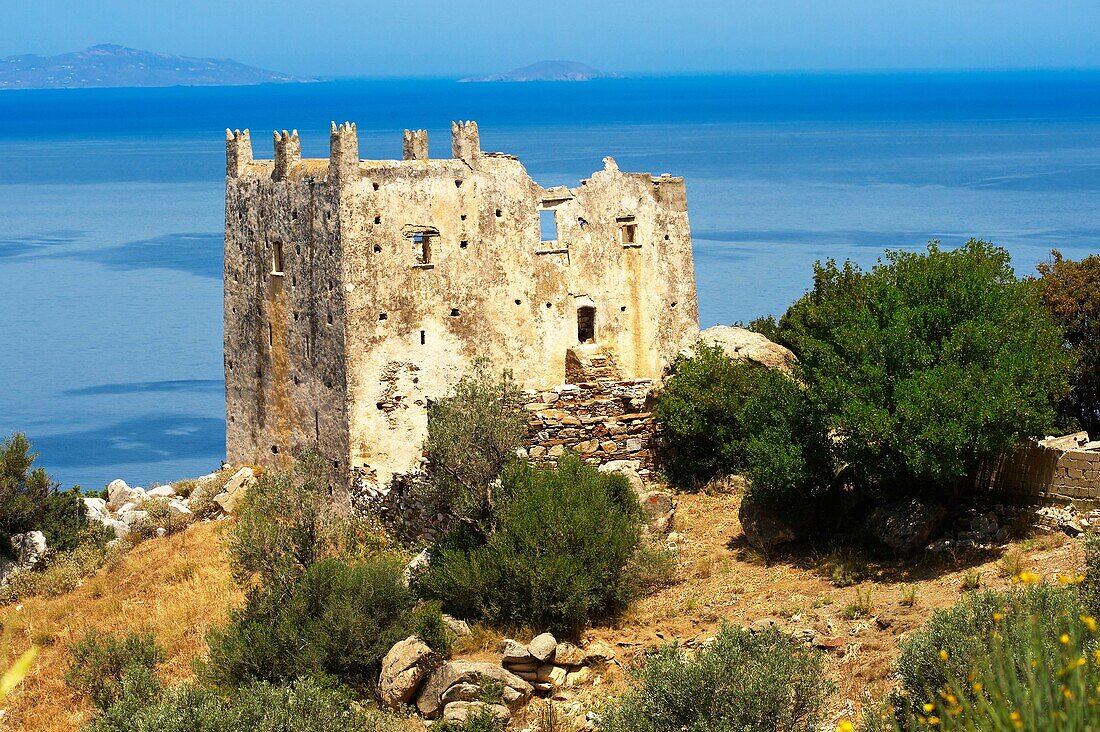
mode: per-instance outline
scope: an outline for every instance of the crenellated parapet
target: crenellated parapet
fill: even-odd
[[[356,170],[359,162],[359,149],[356,123],[349,122],[339,124],[332,122],[330,132],[330,149],[329,172],[331,176],[339,180],[344,179],[349,179]]]
[[[480,154],[480,144],[478,126],[475,121],[458,121],[452,123],[452,153],[454,158],[463,160],[473,168]]]
[[[403,160],[429,160],[428,134],[427,131],[422,129],[418,130],[413,130],[405,129],[403,136]]]
[[[226,128],[226,156],[227,160],[226,173],[229,178],[238,178],[253,160],[253,154],[249,130],[231,130]]]
[[[297,130],[288,133],[287,130],[274,132],[274,172],[273,177],[277,180],[282,180],[286,178],[294,164],[301,160],[301,144]]]

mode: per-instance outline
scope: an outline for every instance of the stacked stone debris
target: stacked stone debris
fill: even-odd
[[[569,642],[558,642],[551,633],[542,633],[525,645],[512,639],[506,639],[501,643],[502,662],[503,668],[529,683],[537,694],[548,695],[563,687],[573,687],[583,685],[592,675],[592,666],[611,661],[615,655],[613,650],[599,642],[591,643],[583,649]]]
[[[652,448],[656,425],[648,406],[652,382],[648,380],[602,381],[557,386],[552,389],[531,394],[525,407],[530,416],[524,454],[535,464],[542,466],[552,465],[568,450],[574,451],[587,461],[598,464],[619,460],[633,460],[640,464],[639,474],[644,477],[650,473],[653,461]]]
[[[387,486],[379,486],[365,471],[358,471],[352,483],[351,495],[353,506],[359,513],[378,517],[386,528],[404,540],[432,542],[447,531],[454,519],[447,506],[424,498],[431,493],[421,489],[430,480],[424,466],[409,473],[395,475]]]

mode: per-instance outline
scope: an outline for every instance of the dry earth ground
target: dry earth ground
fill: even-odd
[[[767,558],[743,545],[737,514],[738,496],[680,495],[675,530],[680,537],[675,583],[640,600],[615,626],[594,628],[584,640],[603,640],[617,649],[618,657],[591,686],[567,694],[584,710],[597,708],[627,683],[623,669],[640,660],[646,649],[672,641],[692,645],[714,634],[722,621],[745,625],[770,617],[791,632],[808,629],[840,646],[828,651],[828,668],[839,690],[829,706],[834,718],[857,706],[864,692],[879,693],[889,686],[900,639],[923,623],[935,609],[956,603],[977,575],[982,587],[1007,588],[1012,584],[1008,572],[1025,569],[1053,579],[1057,574],[1082,572],[1083,554],[1080,544],[1059,534],[1044,534],[991,550],[910,563],[871,563],[865,582],[838,588],[830,579],[837,558],[818,555],[797,547]],[[65,596],[47,599],[34,598],[0,609],[0,623],[12,630],[10,654],[19,653],[33,641],[46,644],[29,679],[7,700],[8,714],[2,728],[47,731],[75,730],[90,717],[90,706],[69,691],[62,680],[68,664],[66,645],[93,627],[110,632],[153,631],[169,655],[162,674],[171,682],[191,677],[191,660],[204,652],[203,636],[209,627],[224,622],[229,607],[240,601],[219,538],[220,524],[200,524],[172,537],[145,542]],[[495,661],[499,633],[475,625],[475,636],[459,646],[462,656]],[[533,722],[540,706],[532,705],[526,717]]]

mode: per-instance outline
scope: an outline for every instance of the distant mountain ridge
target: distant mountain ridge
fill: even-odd
[[[517,82],[540,81],[584,81],[603,78],[619,78],[619,74],[601,71],[582,63],[571,61],[541,61],[530,65],[501,73],[466,77],[459,80],[461,82]]]
[[[52,56],[25,54],[0,58],[0,89],[36,89],[59,88],[243,85],[266,83],[285,83],[313,81],[312,79],[256,68],[232,60],[181,56],[144,51],[113,44],[101,44],[79,51]]]

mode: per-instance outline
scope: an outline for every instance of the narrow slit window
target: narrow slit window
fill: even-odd
[[[621,226],[621,243],[625,246],[636,244],[637,238],[636,224],[632,223],[623,223]]]
[[[540,238],[543,243],[556,243],[558,239],[558,235],[556,217],[556,212],[552,209],[540,210]]]
[[[595,330],[595,308],[590,306],[580,306],[577,311],[577,320],[578,340],[581,344],[594,342]]]
[[[426,341],[426,333],[423,329],[420,332],[420,345],[424,345]]]
[[[272,274],[278,274],[280,275],[284,273],[284,267],[283,246],[281,242],[274,242],[272,252]]]

